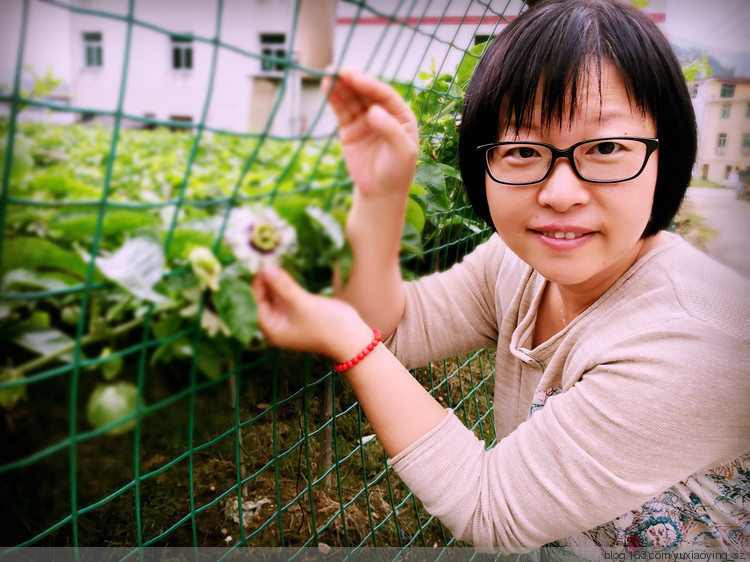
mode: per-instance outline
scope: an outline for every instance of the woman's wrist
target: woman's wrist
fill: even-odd
[[[348,216],[345,231],[347,239],[355,254],[361,249],[367,250],[369,258],[380,256],[370,255],[373,251],[397,259],[405,217],[408,194],[391,193],[377,196],[363,196],[356,193]]]
[[[354,359],[373,342],[374,336],[373,329],[368,326],[364,321],[361,320],[352,326],[347,326],[338,336],[332,339],[333,348],[330,354],[331,359],[337,364],[344,364]]]

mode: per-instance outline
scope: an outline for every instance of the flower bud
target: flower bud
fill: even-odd
[[[219,290],[219,276],[221,272],[221,266],[219,262],[212,252],[208,248],[200,246],[193,249],[190,253],[188,258],[194,273],[198,278],[202,289],[209,288],[213,291]]]

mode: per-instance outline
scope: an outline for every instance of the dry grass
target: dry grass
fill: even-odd
[[[702,251],[706,251],[706,245],[716,239],[718,235],[717,231],[705,225],[703,218],[696,213],[694,204],[690,200],[686,198],[683,203],[674,220],[675,228],[676,232],[692,245]]]

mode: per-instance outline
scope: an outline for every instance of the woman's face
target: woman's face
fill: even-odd
[[[548,178],[536,184],[517,186],[499,184],[486,175],[487,197],[492,218],[497,231],[510,249],[547,279],[562,286],[602,292],[618,279],[637,259],[643,243],[641,236],[650,217],[657,175],[658,151],[651,155],[643,172],[631,181],[608,184],[594,184],[578,178],[567,159],[559,158]],[[517,137],[512,130],[499,141],[545,142],[563,150],[583,140],[610,137],[656,137],[656,127],[653,119],[630,105],[623,82],[612,64],[603,60],[600,90],[596,70],[589,78],[589,89],[579,93],[580,104],[573,122],[543,132],[541,125],[541,90],[537,94],[533,117],[529,128],[521,130]]]

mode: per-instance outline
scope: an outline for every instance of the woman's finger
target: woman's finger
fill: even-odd
[[[343,69],[341,78],[356,95],[364,106],[379,105],[383,107],[385,111],[394,116],[411,115],[411,111],[409,107],[400,95],[389,85],[358,70],[352,69]]]
[[[346,71],[342,71],[343,75],[338,76],[330,89],[329,102],[334,111],[341,126],[346,126],[366,111],[366,106],[361,97],[351,87],[346,77]]]
[[[403,156],[407,156],[416,158],[418,146],[412,139],[396,118],[386,112],[381,106],[374,105],[369,108],[367,115],[367,119],[371,127],[381,135],[392,150],[397,153]]]

